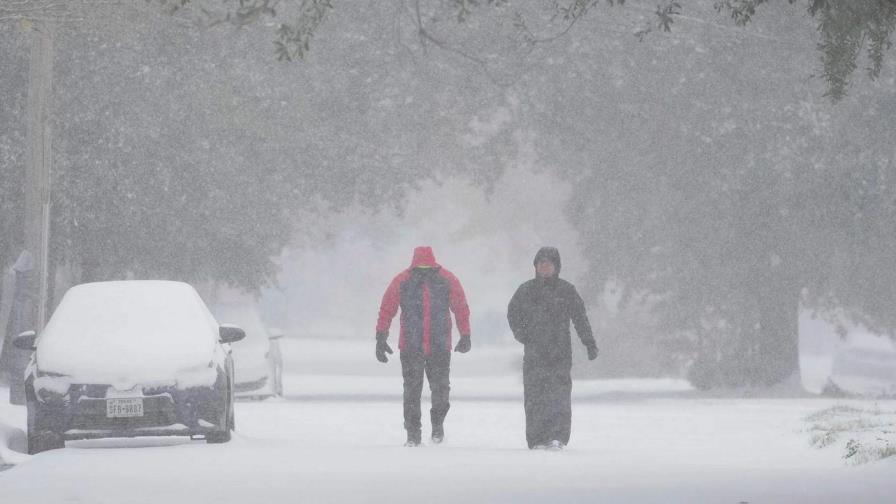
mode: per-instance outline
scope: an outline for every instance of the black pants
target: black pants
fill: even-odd
[[[447,351],[434,352],[430,357],[419,351],[401,351],[400,357],[404,382],[404,426],[407,431],[421,430],[421,398],[424,372],[429,382],[431,393],[431,421],[434,426],[442,424],[450,406],[449,399],[450,386],[449,382],[450,362],[451,353]]]
[[[566,445],[569,441],[571,428],[571,388],[570,365],[565,363],[558,365],[549,365],[543,362],[524,362],[524,403],[526,422],[526,437],[529,448],[546,444],[555,439]]]

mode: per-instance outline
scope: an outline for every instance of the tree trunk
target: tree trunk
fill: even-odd
[[[783,382],[800,373],[798,325],[799,317],[799,291],[787,282],[771,282],[765,284],[765,292],[760,294],[757,301],[759,312],[759,326],[756,332],[756,347],[757,366],[754,378],[757,385],[767,386]]]
[[[757,274],[752,285],[745,285],[741,292],[739,314],[735,319],[728,320],[727,329],[714,329],[708,334],[688,372],[688,379],[696,388],[705,389],[720,387],[766,387],[785,382],[793,376],[799,376],[798,318],[799,314],[799,289],[794,287],[796,282],[789,281],[782,275],[775,277]]]

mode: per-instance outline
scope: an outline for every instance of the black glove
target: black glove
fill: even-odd
[[[388,338],[388,333],[376,333],[376,348],[375,352],[377,360],[383,363],[389,362],[387,356],[386,358],[386,353],[393,354],[393,351],[385,340]]]
[[[599,351],[596,345],[596,344],[593,343],[589,345],[588,344],[587,349],[588,359],[592,361],[596,359],[599,353]]]
[[[454,350],[455,352],[466,353],[471,350],[471,342],[470,335],[461,335],[461,336]]]

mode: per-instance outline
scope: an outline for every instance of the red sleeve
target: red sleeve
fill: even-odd
[[[462,285],[454,275],[449,273],[448,276],[450,283],[450,310],[454,313],[458,329],[460,335],[470,335],[470,312]]]
[[[379,315],[376,327],[376,333],[388,331],[392,320],[398,311],[400,298],[400,286],[403,273],[393,279],[384,293],[379,311]]]

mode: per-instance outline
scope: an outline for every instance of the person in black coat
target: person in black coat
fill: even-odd
[[[519,287],[509,303],[507,318],[515,339],[524,344],[524,402],[526,421],[526,435],[529,448],[563,448],[569,441],[571,425],[571,373],[572,362],[570,320],[575,327],[578,336],[587,349],[589,361],[597,358],[598,350],[586,312],[584,302],[572,284],[559,278],[561,263],[558,250],[553,247],[543,247],[537,253],[534,260],[536,276]]]

